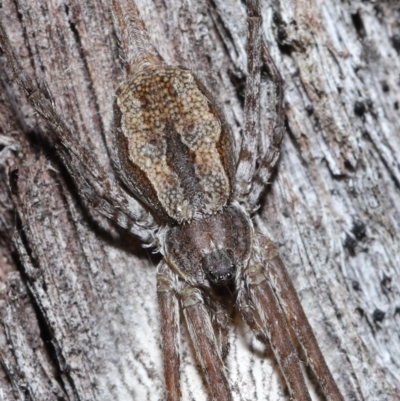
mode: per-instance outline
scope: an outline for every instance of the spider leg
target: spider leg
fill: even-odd
[[[245,105],[244,113],[245,117],[243,140],[237,168],[235,190],[237,199],[246,205],[247,210],[253,211],[256,207],[260,196],[271,175],[278,160],[284,132],[283,83],[281,76],[265,44],[262,33],[262,21],[259,0],[249,0],[248,5],[248,41],[247,45],[248,61],[248,76],[246,82]],[[271,89],[268,98],[266,119],[268,123],[266,130],[271,133],[268,144],[264,143],[260,128],[260,86],[261,74],[260,67],[263,62],[272,81],[268,83]]]
[[[121,45],[121,54],[128,75],[132,75],[143,68],[154,65],[161,64],[163,60],[154,47],[149,37],[147,30],[141,17],[138,9],[133,0],[112,0],[111,5],[112,15],[117,35]]]
[[[215,302],[215,311],[213,317],[216,324],[217,331],[220,348],[221,355],[223,360],[227,357],[230,348],[229,335],[229,319],[228,315],[226,311],[219,302]]]
[[[211,320],[207,310],[200,290],[193,287],[185,286],[180,292],[181,301],[185,318],[190,335],[196,352],[197,358],[202,367],[208,382],[213,401],[232,401],[232,396],[226,374],[226,370],[221,355],[215,336]]]
[[[56,111],[52,103],[39,88],[35,87],[31,79],[24,73],[15,56],[3,27],[0,22],[0,44],[17,83],[27,97],[29,102],[35,110],[48,124],[55,136],[55,146],[59,155],[74,179],[79,189],[83,189],[82,194],[99,212],[109,218],[114,218],[117,223],[121,224],[123,228],[130,228],[133,233],[146,242],[151,241],[152,237],[150,230],[154,225],[153,217],[133,198],[120,189],[114,180],[110,179],[105,171],[93,157],[80,145],[77,136],[66,125]],[[84,171],[84,177],[81,176]]]
[[[236,174],[235,193],[236,200],[244,200],[247,196],[251,189],[252,180],[255,172],[258,155],[258,138],[260,134],[259,113],[260,106],[259,95],[260,91],[262,30],[262,19],[260,15],[260,8],[258,0],[250,0],[248,3],[248,31],[247,46],[248,62],[247,66],[248,72],[246,83],[244,114],[244,122],[243,137]]]
[[[345,401],[337,386],[326,363],[305,313],[302,307],[296,291],[285,267],[279,256],[275,245],[268,239],[260,235],[260,246],[263,251],[267,273],[270,279],[274,284],[275,290],[286,316],[294,330],[299,341],[305,351],[309,363],[316,376],[323,391],[329,401]]]
[[[63,164],[68,171],[79,191],[79,193],[94,209],[105,217],[116,223],[120,227],[127,230],[139,238],[145,243],[150,244],[154,241],[151,230],[146,230],[146,224],[144,224],[144,231],[141,225],[143,222],[133,220],[125,211],[121,210],[117,203],[116,205],[114,200],[109,200],[104,196],[101,188],[96,189],[94,185],[84,176],[80,172],[85,168],[81,165],[77,166],[78,161],[71,159],[70,154],[63,149],[58,149],[59,156]]]
[[[161,319],[162,346],[164,362],[164,372],[166,385],[167,401],[177,401],[181,400],[180,376],[179,330],[179,306],[174,287],[172,274],[165,261],[161,261],[157,269],[157,289],[158,301]]]
[[[267,114],[266,120],[268,120],[267,131],[273,133],[269,137],[269,141],[268,145],[261,146],[260,155],[258,161],[258,167],[253,178],[251,190],[247,198],[247,204],[248,210],[254,210],[265,187],[268,183],[280,155],[282,142],[285,130],[285,117],[283,103],[284,99],[283,82],[282,78],[270,54],[267,46],[263,41],[262,48],[262,57],[268,73],[271,79],[269,83],[270,89],[268,97]]]
[[[264,267],[259,263],[250,263],[249,267],[243,272],[243,277],[245,284],[243,290],[252,303],[260,321],[260,324],[265,334],[268,338],[272,349],[276,357],[289,389],[291,396],[297,401],[311,401],[311,400],[300,365],[300,361],[290,337],[288,326],[285,318],[266,276]],[[259,333],[256,329],[255,334]]]
[[[254,312],[254,306],[250,300],[248,290],[247,292],[244,287],[238,292],[237,304],[242,318],[247,325],[248,325],[255,335],[257,339],[267,345],[269,345],[269,340],[262,327],[255,317]]]

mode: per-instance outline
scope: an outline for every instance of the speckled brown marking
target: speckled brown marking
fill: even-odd
[[[126,177],[142,198],[162,216],[166,215],[179,222],[190,220],[197,215],[214,213],[226,205],[231,193],[232,175],[234,161],[225,154],[232,154],[232,138],[221,115],[210,100],[207,93],[190,71],[178,67],[158,66],[143,70],[120,88],[116,104],[118,115],[117,121],[119,140],[120,161],[126,171],[130,172],[131,177]]]

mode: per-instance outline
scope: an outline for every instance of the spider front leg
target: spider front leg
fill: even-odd
[[[345,401],[334,380],[323,356],[299,299],[295,288],[274,244],[268,239],[259,234],[259,245],[263,252],[267,274],[274,284],[275,290],[286,316],[294,330],[299,341],[306,353],[308,362],[315,374],[324,393],[329,401]]]
[[[160,263],[157,269],[157,290],[158,302],[160,313],[163,357],[164,361],[164,372],[166,387],[167,401],[178,401],[181,399],[180,376],[179,330],[179,306],[174,287],[172,272],[163,259]]]
[[[205,374],[208,382],[212,399],[216,401],[232,401],[232,396],[226,373],[226,368],[224,365],[220,350],[214,332],[210,316],[204,303],[202,291],[194,287],[186,286],[179,293],[181,300],[183,310],[190,336],[194,346],[197,358],[200,363]]]
[[[230,349],[229,334],[229,318],[226,309],[218,302],[216,302],[216,310],[213,316],[217,329],[218,336],[221,353],[222,359],[225,360],[228,354]]]
[[[206,375],[210,388],[215,400],[222,401],[228,401],[232,399],[223,361],[229,351],[228,332],[228,319],[226,313],[218,303],[211,307],[216,308],[215,319],[220,340],[218,345],[208,308],[205,304],[201,291],[189,286],[184,286],[179,295],[187,325],[198,359]],[[173,274],[167,264],[162,260],[157,269],[157,291],[161,322],[162,347],[163,353],[167,401],[181,401],[180,374],[179,329],[179,308]]]
[[[280,366],[291,394],[296,401],[311,401],[311,399],[302,373],[298,356],[291,340],[286,320],[270,285],[265,272],[264,266],[251,260],[248,266],[243,273],[244,286],[241,290],[242,292],[239,297],[239,302],[242,302],[241,310],[249,307],[253,307],[253,312],[257,313],[261,328],[268,340]],[[258,338],[262,338],[258,326],[251,326]],[[243,306],[246,298],[251,301],[251,306],[248,303]],[[244,314],[244,320],[248,320]]]
[[[299,361],[288,331],[287,320],[291,324],[300,343],[304,349],[309,363],[314,372],[327,399],[331,401],[345,401],[342,396],[328,368],[288,273],[279,257],[277,250],[270,240],[258,233],[252,256],[248,266],[243,272],[243,283],[239,297],[239,302],[243,317],[248,322],[248,312],[251,307],[257,316],[252,318],[258,325],[249,325],[260,339],[260,330],[267,336],[285,377],[291,394],[297,400],[311,400],[300,368]],[[270,288],[273,283],[275,292]],[[275,295],[279,298],[279,304]]]

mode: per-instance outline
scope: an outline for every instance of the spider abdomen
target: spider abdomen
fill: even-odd
[[[133,190],[161,216],[167,216],[179,222],[188,221],[197,215],[214,213],[226,205],[231,194],[233,166],[234,162],[232,158],[233,140],[221,114],[213,105],[205,90],[191,72],[183,68],[166,66],[158,66],[142,70],[120,88],[116,102],[117,144],[120,161],[125,180]]]

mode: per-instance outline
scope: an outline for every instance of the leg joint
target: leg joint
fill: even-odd
[[[182,304],[183,309],[200,304],[204,304],[203,298],[201,294],[200,290],[197,289],[192,287],[184,287],[179,293]]]
[[[255,263],[247,267],[244,271],[244,276],[246,277],[248,285],[258,285],[267,280],[266,274],[265,273],[265,269],[263,265],[259,263]]]

